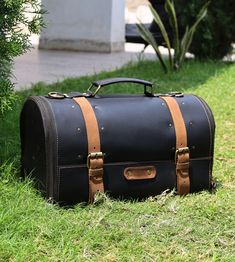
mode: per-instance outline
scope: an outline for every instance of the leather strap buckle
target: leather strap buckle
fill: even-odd
[[[89,179],[89,202],[92,203],[94,202],[95,196],[97,192],[104,192],[103,175],[103,164],[104,154],[101,152],[91,152],[90,154],[89,152],[87,159],[87,163]]]
[[[187,154],[188,153],[189,155],[189,147],[181,147],[183,148],[178,148],[175,153],[175,162],[176,164],[178,160],[178,156],[182,154]]]
[[[178,148],[175,153],[176,172],[177,180],[177,190],[180,196],[181,195],[185,195],[189,193],[190,191],[190,187],[189,168],[189,163],[190,155],[189,148],[187,147],[180,147],[182,148]]]
[[[100,152],[91,152],[93,153],[89,153],[87,157],[87,167],[90,168],[91,168],[90,164],[90,160],[93,159],[100,159],[100,158],[104,159],[104,153]]]

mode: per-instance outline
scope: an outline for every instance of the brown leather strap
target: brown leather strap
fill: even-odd
[[[88,144],[88,154],[87,161],[89,181],[89,201],[90,203],[94,201],[95,194],[98,192],[104,192],[103,177],[103,155],[101,151],[100,140],[99,130],[97,120],[93,109],[91,105],[88,100],[84,97],[76,97],[78,98],[73,98],[76,103],[80,106],[84,119],[86,128]]]
[[[175,130],[176,138],[176,148],[175,157],[176,165],[177,187],[177,191],[179,195],[184,195],[190,192],[190,188],[189,167],[189,161],[190,157],[189,153],[189,149],[187,146],[187,134],[185,125],[183,117],[178,104],[176,100],[172,97],[162,97],[162,98],[166,103],[168,107],[171,114]]]
[[[99,130],[97,120],[93,109],[91,105],[88,100],[84,97],[77,97],[72,99],[80,106],[84,119],[86,127],[88,144],[88,153],[96,152],[100,152],[100,141]]]

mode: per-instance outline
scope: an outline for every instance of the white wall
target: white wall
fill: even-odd
[[[124,16],[124,0],[45,0],[41,0],[44,7],[49,13],[44,17],[48,25],[47,28],[42,30],[39,47],[49,49],[64,49],[90,51],[110,52],[123,50],[124,46],[124,35],[125,31]]]

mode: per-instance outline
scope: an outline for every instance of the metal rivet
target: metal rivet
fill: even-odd
[[[102,132],[104,129],[104,127],[101,127]]]
[[[172,151],[175,151],[175,147],[172,147]]]
[[[82,130],[79,128],[77,128],[77,131],[80,132]]]
[[[164,104],[166,103],[162,103],[162,106],[166,105]]]
[[[74,104],[72,107],[73,108],[75,108]]]
[[[132,174],[131,170],[130,172],[129,170],[127,173],[127,176],[131,176]]]
[[[147,174],[150,175],[151,175],[152,171],[151,173],[151,170],[147,170]]]
[[[189,123],[190,127],[192,127],[193,126],[193,122],[191,120]]]
[[[182,102],[182,105],[186,104],[184,103],[186,102]]]
[[[81,159],[82,157],[82,155],[78,155],[78,158]]]
[[[169,127],[172,127],[172,125],[173,124],[169,123]]]
[[[195,148],[195,146],[192,146],[193,151]]]
[[[98,109],[98,108],[97,104],[95,107],[94,105],[94,109]]]

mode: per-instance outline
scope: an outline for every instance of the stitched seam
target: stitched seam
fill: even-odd
[[[57,174],[58,183],[57,188],[58,196],[57,194],[58,199],[56,200],[59,200],[60,192],[60,180],[59,167],[58,163],[59,155],[58,144],[59,146],[58,132],[57,125],[55,124],[56,138],[56,163],[55,163]],[[50,103],[49,104],[49,105],[51,109],[53,119],[54,123],[57,123],[55,122],[55,118],[54,111],[52,109],[52,107]],[[54,182],[53,184],[53,189],[54,187]]]
[[[44,112],[45,110],[45,106],[39,98],[40,97],[35,97],[37,96],[31,98],[31,100],[35,102],[39,108],[40,109],[40,113],[42,118],[43,128],[45,133],[45,123],[43,119],[41,110],[43,106]],[[48,169],[48,158],[46,155],[46,177],[48,172],[49,167]],[[48,183],[49,185],[48,181],[48,177],[47,177],[46,178],[46,194],[47,196]],[[45,148],[46,150],[46,146],[45,144]]]
[[[201,104],[206,116],[208,122],[210,134],[210,143],[209,154],[212,155],[212,130],[210,120],[207,113],[204,103],[201,101],[199,97],[195,96],[194,96],[200,103]],[[212,168],[211,164],[212,166],[212,161],[211,159],[209,166],[209,186],[211,185],[212,179],[212,169],[210,168]]]
[[[171,163],[175,163],[175,161],[173,160],[158,160],[160,161],[155,161],[131,162],[118,162],[106,163],[105,162],[104,167],[113,166],[131,165],[137,165],[137,164],[142,165],[156,165],[160,163],[165,163],[169,162]],[[60,169],[69,168],[86,168],[86,164],[80,164],[78,165],[63,165],[59,166]],[[198,158],[190,158],[190,162],[193,161],[210,160],[213,158],[211,157],[200,157]],[[132,166],[134,167],[136,166]]]

